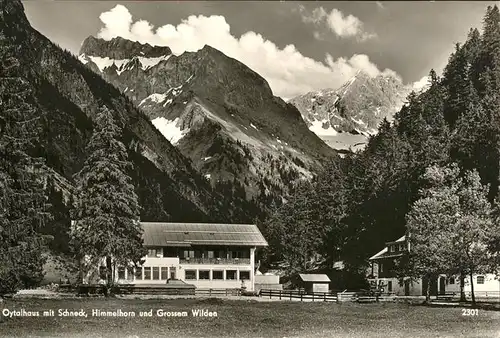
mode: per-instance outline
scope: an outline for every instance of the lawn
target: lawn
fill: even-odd
[[[434,308],[391,303],[384,304],[271,302],[207,299],[130,300],[118,299],[80,299],[64,300],[27,299],[23,300],[6,300],[0,304],[0,309],[35,311],[66,309],[71,310],[84,309],[88,314],[88,318],[70,317],[28,317],[6,318],[0,315],[0,337],[24,337],[33,336],[56,337],[313,337],[489,337],[500,337],[500,312],[480,310],[478,316],[469,317],[463,316],[461,308]],[[138,315],[134,318],[126,317],[91,317],[91,309],[133,311]],[[188,317],[157,317],[155,312],[159,309],[172,312],[177,311],[188,311]],[[217,313],[217,317],[193,317],[190,309],[205,309]],[[139,311],[148,311],[153,309],[153,317],[139,317]]]

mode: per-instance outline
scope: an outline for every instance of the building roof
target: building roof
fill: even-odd
[[[192,245],[213,245],[236,246],[257,246],[261,247],[269,245],[256,225],[252,224],[224,224],[202,223],[163,223],[141,222],[144,231],[143,236],[145,246],[169,246],[188,247]]]
[[[388,242],[385,243],[387,244],[393,244],[398,243],[405,242],[406,238],[406,235],[403,236],[394,241]]]
[[[402,256],[402,252],[389,252],[388,247],[387,245],[386,247],[373,256],[368,259],[371,260],[379,259],[383,258],[396,257]],[[394,241],[385,243],[388,245],[396,243],[401,243],[405,241],[407,236],[403,236],[398,239]]]
[[[299,274],[300,278],[305,282],[330,282],[330,281],[329,277],[325,274]]]

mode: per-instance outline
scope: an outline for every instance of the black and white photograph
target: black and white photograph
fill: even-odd
[[[500,8],[499,1],[312,1],[0,0],[0,337],[100,338],[195,337],[346,337],[477,337],[500,338]]]

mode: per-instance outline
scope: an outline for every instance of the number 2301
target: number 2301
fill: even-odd
[[[462,316],[478,316],[479,314],[479,310],[477,309],[462,309]]]

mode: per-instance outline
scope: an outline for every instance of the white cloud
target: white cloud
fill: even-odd
[[[298,10],[304,23],[310,23],[317,26],[324,25],[336,35],[342,38],[356,38],[360,43],[378,36],[374,33],[365,32],[363,22],[358,18],[350,14],[345,16],[340,10],[333,8],[329,14],[323,7],[316,8],[311,12],[307,11],[304,6],[300,5],[299,6]],[[316,39],[319,35],[316,31],[314,35]]]
[[[240,61],[261,75],[267,80],[275,95],[287,98],[291,98],[310,91],[328,88],[337,88],[350,78],[355,75],[358,70],[363,70],[374,76],[381,73],[377,66],[370,61],[368,56],[361,54],[346,58],[333,59],[331,55],[327,54],[324,63],[302,55],[292,44],[281,49],[274,43],[261,35],[251,31],[245,33],[238,38],[231,34],[229,25],[223,16],[190,16],[176,26],[168,24],[155,29],[151,24],[143,20],[134,22],[128,8],[118,5],[109,11],[101,14],[100,18],[104,25],[97,36],[107,40],[118,36],[135,41],[157,45],[169,46],[174,54],[178,55],[186,51],[197,51],[207,44]],[[349,25],[341,29],[348,32],[353,32]],[[385,70],[384,74],[396,74],[392,71]],[[321,18],[321,9],[315,14]]]
[[[413,83],[413,90],[417,91],[417,92],[423,89],[424,89],[430,85],[430,77],[428,76],[424,76],[419,80]]]

